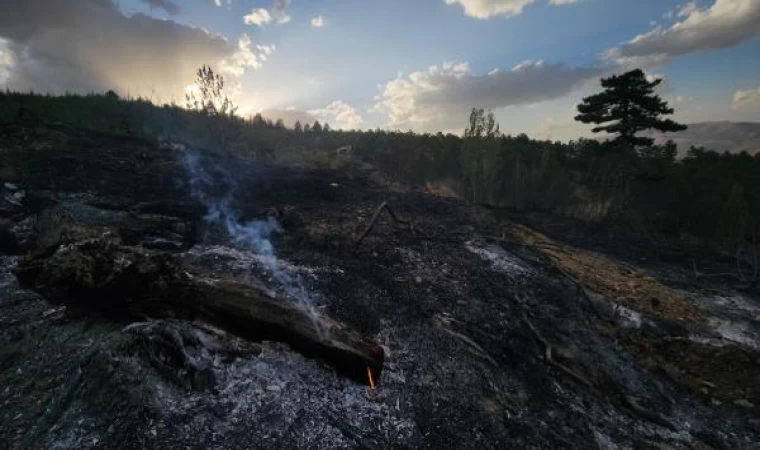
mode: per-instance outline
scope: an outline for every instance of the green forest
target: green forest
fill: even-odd
[[[385,182],[422,188],[439,195],[456,196],[477,203],[514,212],[538,211],[565,215],[593,223],[623,223],[647,233],[717,246],[736,255],[737,264],[757,268],[757,236],[760,232],[760,155],[719,153],[710,149],[692,147],[681,155],[672,141],[660,146],[637,133],[650,129],[676,132],[686,127],[664,117],[674,112],[654,91],[660,80],[647,81],[640,69],[602,80],[600,93],[584,99],[578,107],[577,121],[599,125],[593,131],[603,133],[599,139],[580,139],[568,142],[537,140],[524,135],[503,135],[492,113],[474,107],[461,135],[420,133],[383,130],[339,131],[319,122],[286,128],[281,120],[266,119],[259,114],[246,118],[239,117],[232,102],[225,96],[223,79],[205,67],[198,71],[199,98],[189,96],[185,105],[156,105],[147,99],[122,98],[112,91],[102,94],[53,96],[10,92],[0,93],[0,123],[49,123],[141,137],[146,139],[179,142],[211,151],[236,154],[269,162],[297,164],[324,169],[362,169],[376,172]]]

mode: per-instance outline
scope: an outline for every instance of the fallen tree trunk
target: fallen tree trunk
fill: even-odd
[[[368,367],[376,379],[381,375],[384,353],[381,346],[363,339],[331,320],[317,316],[308,309],[276,295],[265,288],[228,280],[186,278],[179,287],[185,298],[180,301],[182,305],[171,303],[177,308],[190,304],[192,309],[221,327],[244,338],[255,341],[268,340],[284,342],[305,356],[323,359],[344,375],[361,382],[368,383]]]
[[[326,318],[318,317],[307,308],[272,291],[262,284],[212,276],[201,271],[185,267],[172,255],[123,245],[116,237],[106,232],[97,236],[64,245],[60,243],[24,258],[15,272],[22,286],[36,290],[51,300],[93,309],[115,318],[153,317],[158,318],[176,317],[192,320],[206,320],[221,328],[248,340],[258,341],[267,340],[284,342],[305,356],[324,360],[343,375],[360,382],[368,383],[368,367],[375,380],[379,379],[383,366],[384,353],[382,348]]]

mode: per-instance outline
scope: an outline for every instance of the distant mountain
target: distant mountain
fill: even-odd
[[[685,154],[692,145],[721,152],[726,151],[736,153],[745,150],[752,154],[760,153],[760,122],[742,122],[714,121],[688,124],[688,129],[682,132],[674,133],[653,133],[657,143],[663,143],[669,139],[673,140],[678,146],[680,154]]]
[[[678,133],[655,133],[651,134],[659,145],[670,139],[678,145],[678,152],[684,156],[692,145],[720,152],[727,151],[735,153],[745,150],[751,154],[760,153],[760,122],[725,122],[703,122],[687,124],[689,128]]]

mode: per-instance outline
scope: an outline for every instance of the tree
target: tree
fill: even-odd
[[[498,166],[496,160],[501,158],[499,144],[496,138],[501,135],[498,124],[492,112],[487,112],[481,108],[473,108],[470,114],[468,127],[464,131],[464,140],[459,157],[466,195],[473,201],[494,203],[493,199],[498,189],[496,185]]]
[[[325,123],[323,127],[323,131],[326,133],[330,132],[331,130],[331,129],[328,123]]]
[[[730,191],[728,198],[723,206],[722,211],[719,217],[717,233],[718,237],[733,245],[739,245],[746,235],[750,223],[749,206],[745,198],[742,186],[738,183],[734,183]]]
[[[303,127],[300,121],[301,120],[297,120],[294,125],[294,131],[299,133],[303,131]]]
[[[685,130],[687,127],[670,119],[663,119],[662,116],[671,115],[674,111],[667,103],[654,93],[654,89],[661,83],[661,79],[648,80],[642,70],[636,69],[623,74],[601,79],[603,92],[587,97],[576,107],[579,113],[574,119],[579,122],[599,125],[591,130],[595,133],[604,132],[616,135],[612,143],[631,149],[637,146],[648,146],[654,144],[654,139],[635,135],[641,131],[653,129],[663,132],[673,132]]]
[[[252,125],[255,127],[263,128],[266,126],[266,122],[263,117],[260,113],[256,113],[252,119]]]
[[[464,138],[492,138],[500,135],[499,125],[496,121],[493,112],[489,111],[487,115],[484,109],[480,108],[473,108],[470,113],[469,124],[468,128],[465,129],[464,134]]]
[[[303,127],[303,131],[306,133],[310,132],[311,130],[311,128],[309,124],[307,122]]]
[[[285,127],[285,125],[283,119],[280,119],[278,118],[275,123],[275,128],[282,129],[286,128]]]
[[[196,72],[195,91],[186,93],[186,105],[188,109],[199,111],[203,114],[209,116],[233,116],[237,108],[233,104],[224,91],[224,78],[220,75],[214,73],[210,66],[204,65]]]
[[[322,132],[323,130],[322,125],[318,122],[320,121],[315,121],[312,127],[312,131],[318,133]]]

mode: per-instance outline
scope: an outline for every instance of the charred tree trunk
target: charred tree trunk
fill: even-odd
[[[116,319],[144,317],[164,318],[177,317],[192,320],[202,319],[245,339],[256,341],[268,340],[284,342],[305,356],[324,360],[343,375],[360,382],[368,382],[368,367],[377,380],[383,367],[384,352],[382,348],[328,319],[315,316],[306,308],[277,294],[260,283],[252,283],[214,276],[182,266],[173,256],[125,246],[112,236],[102,235],[63,246],[59,245],[31,255],[20,262],[16,274],[22,286],[36,290],[51,300],[96,310]]]

